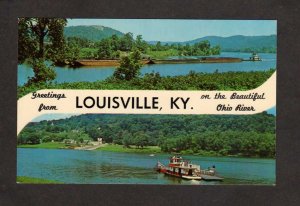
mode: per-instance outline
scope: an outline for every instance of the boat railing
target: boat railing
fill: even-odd
[[[200,170],[200,174],[209,175],[214,175],[216,173],[215,170]]]

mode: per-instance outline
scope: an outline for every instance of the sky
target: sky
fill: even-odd
[[[39,122],[45,120],[53,120],[64,119],[68,118],[72,116],[81,115],[79,114],[57,114],[54,113],[50,114],[44,114],[37,117],[32,120],[31,122]]]
[[[142,35],[144,40],[149,41],[185,41],[203,37],[206,36],[219,36],[226,37],[236,35],[255,36],[277,34],[277,20],[185,20],[163,19],[68,19],[68,23],[67,26],[90,25],[100,25],[112,28],[120,31],[124,33],[132,32],[136,38],[137,35]]]

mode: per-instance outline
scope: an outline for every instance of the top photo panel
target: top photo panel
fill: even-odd
[[[277,20],[197,20],[165,19],[78,19],[46,18],[18,18],[18,98],[35,91],[43,89],[83,89],[106,90],[228,90],[243,91],[257,88],[265,82],[276,70],[277,34]]]

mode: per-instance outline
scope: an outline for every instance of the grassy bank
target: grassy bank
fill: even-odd
[[[79,82],[55,84],[54,83],[44,84],[36,84],[28,86],[18,86],[18,98],[35,91],[43,89],[83,89],[106,90],[204,90],[208,91],[213,90],[221,90],[225,91],[232,90],[244,91],[256,88],[262,84],[275,72],[274,68],[266,71],[237,72],[211,73],[199,73],[191,72],[187,75],[162,77],[157,73],[146,74],[145,76],[126,81],[124,80],[119,80],[112,78],[100,81],[92,82]]]
[[[156,146],[149,146],[142,148],[138,148],[135,146],[134,145],[129,147],[130,148],[122,146],[124,145],[109,144],[103,147],[98,148],[97,150],[106,151],[117,152],[134,153],[150,153],[148,154],[157,153],[162,153],[160,147]]]
[[[161,151],[161,148],[158,146],[149,146],[142,148],[137,148],[137,147],[133,145],[129,147],[124,147],[123,145],[111,144],[105,144],[104,146],[97,149],[94,151],[103,151],[116,152],[127,153],[148,154],[168,154],[172,155],[174,153],[169,153]],[[226,155],[213,151],[200,151],[196,152],[196,153],[191,150],[183,150],[180,152],[176,152],[176,154],[185,155],[203,156],[206,157],[237,157],[258,158],[265,158],[267,157],[251,156],[245,156],[241,154],[235,155]],[[18,145],[18,148],[26,148],[47,149],[62,149],[64,145],[65,144],[59,143],[41,143],[43,144],[29,145]],[[18,177],[18,182],[25,183],[47,183],[48,180],[44,180],[45,182],[41,179],[25,177]],[[48,182],[51,183],[58,183],[56,182]],[[36,182],[31,182],[34,181]]]
[[[57,142],[46,142],[48,143],[34,144],[28,144],[18,145],[18,148],[35,148],[50,149],[61,149],[65,148],[65,144]]]
[[[158,146],[149,146],[142,148],[137,148],[137,147],[133,145],[129,147],[124,147],[123,145],[111,144],[106,144],[101,147],[95,150],[101,151],[120,152],[129,153],[133,153],[154,154],[159,154],[164,153],[166,152],[162,152],[160,147]],[[18,145],[18,148],[27,148],[46,149],[63,149],[65,148],[63,143],[54,142],[50,142],[48,143],[37,144],[31,145]],[[217,153],[212,151],[204,151],[196,153],[195,153],[191,150],[184,150],[179,153],[183,155],[185,155],[183,154],[190,155],[213,156],[222,156]]]
[[[36,178],[23,176],[17,176],[17,183],[23,183],[27,184],[25,183],[32,184],[62,184],[62,183],[57,181],[44,179],[40,178]]]
[[[111,144],[106,144],[96,150],[107,151],[117,152],[142,153],[162,153],[160,147],[156,146],[148,146],[143,148],[137,148],[134,145],[128,148],[127,147],[123,147],[123,145]],[[50,143],[45,143],[29,145],[29,144],[18,145],[17,147],[20,148],[28,148],[47,149],[66,149],[65,144],[57,142],[48,142]]]

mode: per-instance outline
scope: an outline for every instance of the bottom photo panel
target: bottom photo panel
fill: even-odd
[[[129,114],[45,114],[34,119],[18,134],[17,145],[17,167],[16,182],[22,184],[133,184],[197,185],[276,185],[275,149],[276,139],[276,107],[269,110],[255,115],[171,115]]]

